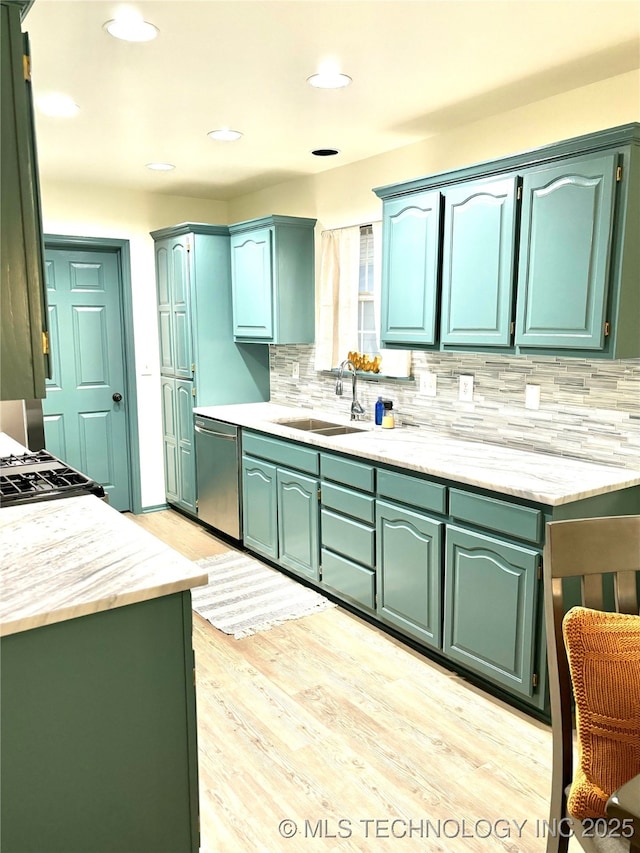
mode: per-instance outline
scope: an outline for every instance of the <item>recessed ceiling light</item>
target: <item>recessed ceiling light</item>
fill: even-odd
[[[60,93],[50,93],[39,96],[36,101],[39,111],[46,115],[56,117],[74,117],[79,111],[79,106],[75,103],[71,97]]]
[[[207,133],[207,135],[212,139],[222,141],[235,141],[242,137],[243,133],[229,128],[221,128]]]
[[[162,162],[152,162],[145,165],[149,170],[159,171],[170,171],[175,169],[175,166],[173,164]]]
[[[142,16],[138,13],[132,10],[127,10],[118,14],[116,18],[105,23],[103,27],[109,34],[118,39],[133,42],[145,42],[150,41],[156,38],[159,32],[158,28],[152,24],[143,20]]]
[[[315,156],[322,157],[333,156],[339,154],[339,150],[335,148],[320,148],[310,151]]]
[[[307,78],[307,82],[312,86],[316,88],[325,88],[329,89],[342,88],[347,86],[352,82],[352,78],[345,74],[341,73],[336,63],[328,60],[320,64],[319,68],[317,73]]]

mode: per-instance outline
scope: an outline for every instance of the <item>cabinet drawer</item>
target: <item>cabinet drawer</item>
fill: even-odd
[[[308,473],[319,474],[319,452],[303,446],[282,441],[258,434],[242,432],[242,443],[243,453],[252,455]]]
[[[372,493],[374,489],[374,478],[375,468],[369,465],[326,454],[321,454],[321,473],[323,478]]]
[[[321,538],[323,548],[328,548],[367,566],[374,567],[375,542],[374,530],[370,527],[353,519],[338,515],[326,509],[322,509],[321,516],[322,533]]]
[[[372,610],[375,606],[375,572],[370,569],[358,565],[323,548],[321,553],[322,569],[322,582],[342,596],[353,600]]]
[[[377,491],[379,495],[393,499],[416,508],[433,511],[442,514],[446,512],[447,487],[414,476],[383,470],[378,470],[377,479]]]
[[[503,533],[511,537],[517,538],[536,543],[541,541],[543,529],[543,515],[540,510],[513,504],[501,500],[473,494],[454,489],[450,489],[450,513],[456,519],[469,522],[485,528]]]
[[[323,481],[321,488],[322,504],[324,506],[368,523],[373,524],[375,519],[375,500],[373,496],[364,495],[346,488]]]

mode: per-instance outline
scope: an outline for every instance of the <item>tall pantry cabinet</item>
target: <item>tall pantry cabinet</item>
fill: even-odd
[[[269,400],[269,353],[267,344],[236,344],[233,339],[230,248],[229,231],[226,226],[183,223],[175,226],[151,232],[155,245],[156,276],[160,346],[161,386],[165,480],[167,501],[190,514],[197,515],[196,466],[194,444],[193,407]]]

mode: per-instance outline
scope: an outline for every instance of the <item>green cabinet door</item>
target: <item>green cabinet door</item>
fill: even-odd
[[[553,168],[533,170],[524,174],[520,252],[518,276],[516,342],[519,346],[555,349],[600,350],[604,344],[610,260],[618,155],[611,153],[598,156],[575,158]]]
[[[515,269],[514,265],[516,233],[516,202],[517,176],[511,175],[501,178],[472,181],[445,190],[441,327],[440,341],[445,345],[510,346]]]
[[[277,468],[277,493],[279,562],[285,567],[315,581],[319,581],[319,511],[318,494],[319,482],[317,478],[310,477],[284,469]]]
[[[165,492],[168,503],[177,503],[179,498],[178,448],[176,400],[175,391],[175,380],[170,377],[161,376],[161,400],[162,408],[163,442],[165,484]]]
[[[25,79],[25,70],[29,69],[28,37],[21,32],[20,6],[2,3],[0,7],[1,64],[0,123],[1,184],[0,205],[0,263],[1,271],[0,395],[3,400],[44,398],[46,394],[45,380],[49,374],[45,278],[39,186],[35,141],[30,76]]]
[[[534,690],[533,681],[538,624],[537,616],[540,552],[526,547],[507,544],[490,536],[474,533],[449,525],[446,531],[446,546],[443,648],[448,657],[518,694],[531,698]]]
[[[383,346],[429,346],[435,344],[437,331],[436,322],[438,276],[441,196],[438,191],[426,191],[388,200],[383,204],[383,229],[381,303],[381,337]]]
[[[259,228],[250,232],[231,235],[231,256],[233,291],[233,334],[238,338],[273,339],[273,301],[272,252],[272,228]]]
[[[193,385],[192,381],[176,380],[176,411],[178,464],[179,480],[178,505],[184,510],[192,514],[196,515],[196,478],[194,436],[193,408],[195,401],[193,394]]]
[[[156,281],[161,372],[165,375],[170,375],[185,379],[192,379],[194,362],[191,323],[190,292],[190,269],[189,265],[190,243],[188,236],[179,236],[157,241],[155,248],[156,272]]]
[[[243,542],[246,547],[275,561],[278,557],[277,493],[276,488],[276,466],[243,454],[242,463]]]
[[[376,504],[377,531],[377,564],[378,584],[377,611],[380,616],[406,633],[433,647],[439,648],[441,644],[441,597],[442,523],[419,513],[404,509],[379,499]]]

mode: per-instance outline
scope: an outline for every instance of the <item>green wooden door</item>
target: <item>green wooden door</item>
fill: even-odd
[[[157,242],[155,249],[156,286],[157,290],[159,339],[160,359],[160,369],[162,374],[166,376],[175,376],[173,344],[173,314],[169,265],[171,245],[170,239]]]
[[[519,270],[518,277],[516,343],[524,347],[568,348],[583,350],[600,350],[604,343],[617,162],[617,153],[577,158],[556,167],[528,172],[524,176]]]
[[[123,511],[131,509],[128,433],[126,410],[123,321],[117,254],[113,251],[66,249],[46,249],[46,265],[52,376],[47,382],[47,394],[43,404],[45,443],[48,450],[103,485],[113,508]]]
[[[319,524],[318,479],[278,468],[277,476],[278,526],[279,560],[282,565],[314,580],[319,580]]]
[[[163,435],[164,469],[165,477],[165,492],[167,499],[170,503],[177,503],[179,498],[178,450],[177,429],[177,419],[175,389],[175,380],[170,377],[161,376],[161,392]]]
[[[240,338],[272,339],[274,334],[273,317],[273,302],[272,253],[272,228],[260,228],[248,233],[241,233],[231,236],[231,251],[234,335]]]
[[[190,292],[190,253],[191,245],[189,235],[183,235],[172,240],[170,249],[169,264],[172,307],[172,320],[174,369],[176,377],[187,379],[192,378],[194,362],[191,323]]]
[[[449,657],[517,693],[528,697],[532,696],[537,630],[538,567],[540,563],[540,551],[505,543],[491,537],[452,526],[447,526],[443,649]]]
[[[514,266],[516,231],[516,199],[517,177],[512,175],[500,179],[471,181],[445,190],[441,329],[440,340],[445,344],[484,346],[508,346],[511,342],[511,331],[514,279]]]
[[[175,396],[178,466],[178,503],[181,508],[192,514],[196,514],[196,482],[193,408],[196,403],[193,393],[193,382],[184,380],[175,380]]]
[[[243,542],[246,547],[274,560],[278,559],[277,493],[276,488],[276,466],[253,458],[243,454],[242,464],[243,504]]]
[[[405,632],[431,646],[439,648],[441,644],[441,597],[442,523],[415,512],[403,509],[393,504],[378,499],[376,505],[377,529],[377,561],[378,587],[377,610],[379,615]]]
[[[381,293],[381,336],[383,345],[411,345],[424,346],[433,345],[436,340],[436,323],[441,197],[439,191],[427,191],[383,202],[383,259]]]

